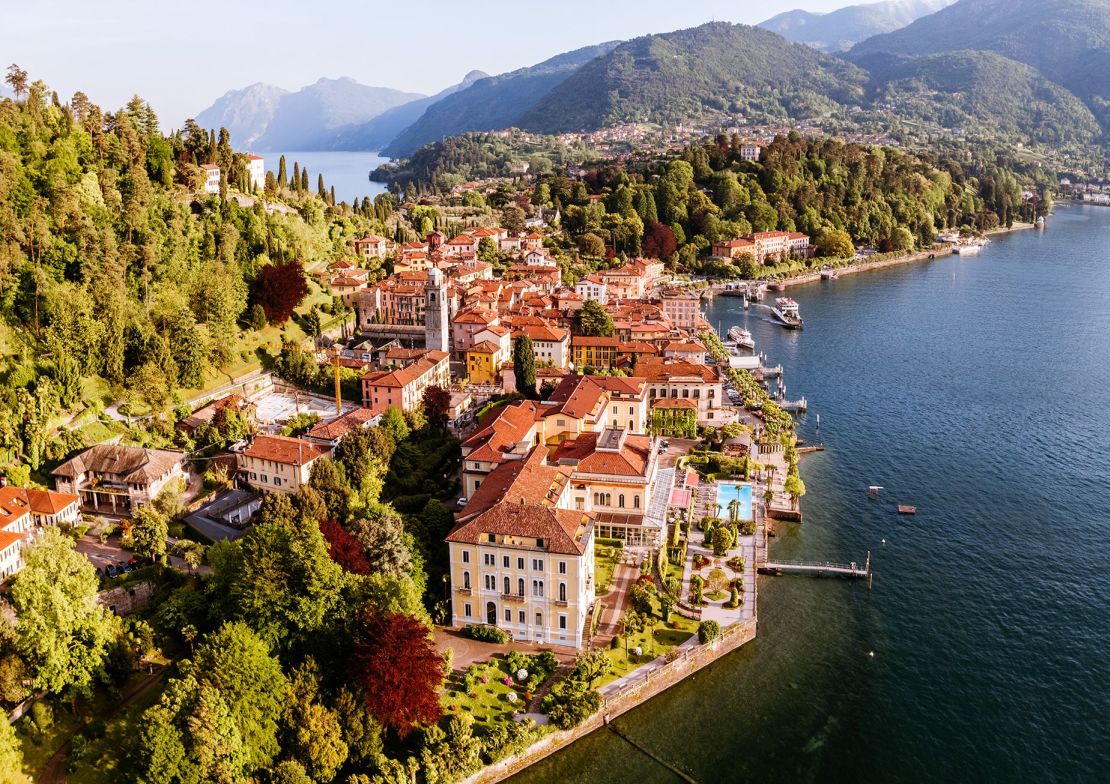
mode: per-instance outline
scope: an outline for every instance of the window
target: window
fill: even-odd
[[[488,566],[495,566],[495,558],[494,554],[490,553],[485,553],[483,560],[484,564]]]
[[[558,567],[560,574],[567,574],[567,565],[565,561],[560,561]]]
[[[566,583],[560,582],[559,587],[559,601],[567,602],[566,595]]]
[[[462,563],[470,563],[470,552],[465,550],[462,553]]]
[[[506,556],[503,556],[503,567],[506,568],[510,568],[510,558],[508,555],[504,555]]]
[[[463,571],[463,589],[471,589],[470,579],[470,575],[469,571]]]
[[[544,584],[542,580],[533,580],[532,587],[532,593],[533,597],[538,598],[544,598]]]
[[[533,559],[532,563],[532,567],[533,571],[543,571],[544,567],[544,563],[542,559]]]
[[[700,397],[700,389],[694,389],[693,392],[693,398],[695,399],[699,399]]]
[[[685,398],[689,398],[689,391],[691,390],[683,388],[682,393],[682,397]]]
[[[518,557],[517,562],[517,570],[525,570],[525,559],[522,557]]]
[[[282,481],[279,477],[275,477],[273,482],[275,486],[280,486]]]
[[[564,614],[559,614],[559,628],[563,630],[567,629],[567,616]]]
[[[511,583],[510,579],[507,575],[504,579],[503,584],[504,588],[503,593],[507,595],[511,592]]]
[[[496,588],[495,577],[492,575],[484,575],[485,590],[495,590]]]
[[[472,617],[472,606],[469,602],[464,605],[464,616],[468,618]]]
[[[634,407],[630,405],[629,410],[629,415],[634,415],[635,411]]]
[[[251,472],[250,474],[250,478],[253,480],[257,480],[257,475],[255,472]]]
[[[518,578],[518,582],[517,585],[518,589],[517,594],[522,597],[525,595],[525,582],[524,578]]]
[[[263,483],[267,483],[269,482],[269,478],[265,475],[261,475],[261,482]]]
[[[518,616],[520,625],[526,625],[526,610],[520,610]]]
[[[542,617],[542,613],[537,611],[535,618],[535,623],[537,627],[543,627]]]
[[[511,623],[512,617],[511,609],[507,608],[504,611],[504,615],[506,623]]]
[[[640,508],[640,495],[633,495],[633,506],[636,510]]]
[[[625,506],[625,498],[624,494],[619,494],[618,499],[618,507],[623,509]]]

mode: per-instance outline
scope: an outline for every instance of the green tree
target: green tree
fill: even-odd
[[[723,525],[715,528],[712,537],[712,546],[715,555],[719,557],[725,555],[734,544],[734,540],[731,531]]]
[[[140,508],[132,517],[132,537],[134,544],[134,552],[141,558],[148,558],[152,561],[166,553],[166,539],[169,535],[167,517],[155,508],[151,503]]]
[[[636,612],[644,616],[651,616],[654,612],[654,607],[653,600],[656,594],[653,584],[645,580],[636,583],[629,589],[628,598],[629,606]]]
[[[390,405],[384,412],[379,426],[392,438],[394,444],[398,445],[407,440],[409,436],[410,429],[403,412],[395,406]]]
[[[536,363],[534,347],[529,335],[523,334],[515,340],[513,348],[513,366],[517,389],[530,399],[538,399],[538,394],[536,383]]]
[[[260,331],[266,328],[267,322],[265,311],[261,305],[256,303],[251,307],[250,314],[250,328],[255,331]]]
[[[575,335],[598,337],[611,337],[614,333],[614,325],[612,317],[607,313],[601,304],[594,300],[587,300],[584,305],[574,316],[574,331]]]
[[[0,717],[0,784],[22,784],[27,781],[21,772],[23,763],[21,745],[15,731],[8,722],[6,715]]]
[[[799,475],[795,472],[788,473],[784,485],[784,489],[791,498],[792,504],[796,510],[799,499],[806,494],[805,484]]]
[[[329,782],[333,780],[338,769],[347,760],[348,748],[342,737],[341,727],[335,713],[318,703],[299,702],[292,710],[290,740],[287,748],[304,766],[305,771],[316,781]]]
[[[700,644],[705,644],[719,638],[721,634],[721,629],[719,623],[713,620],[707,620],[700,623],[698,629],[698,639]]]
[[[893,232],[890,239],[892,249],[901,252],[912,251],[915,246],[914,236],[910,230],[903,226],[899,226]]]
[[[482,237],[479,241],[477,251],[477,255],[478,259],[489,264],[496,264],[500,259],[497,244],[489,237]]]
[[[599,258],[605,256],[605,243],[603,239],[596,234],[588,232],[579,237],[578,244],[580,252],[585,256]]]
[[[851,237],[847,232],[833,229],[827,229],[820,234],[816,241],[816,249],[821,256],[835,258],[853,258],[855,251]]]
[[[93,677],[103,663],[116,627],[115,620],[96,601],[98,582],[94,568],[85,556],[75,551],[73,542],[54,527],[47,527],[42,537],[27,549],[25,567],[16,575],[10,598],[18,616],[16,647],[33,670],[35,687],[57,694],[68,688],[83,689],[90,685]]]

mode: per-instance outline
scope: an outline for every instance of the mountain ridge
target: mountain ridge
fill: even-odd
[[[784,12],[762,22],[758,26],[779,34],[788,40],[809,45],[827,53],[846,51],[854,44],[874,35],[897,30],[926,15],[933,14],[956,0],[883,0],[879,2],[843,7],[827,13],[818,13],[797,9]]]

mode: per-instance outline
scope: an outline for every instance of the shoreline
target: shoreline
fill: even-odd
[[[923,250],[895,258],[872,262],[865,261],[836,269],[838,275],[848,275],[877,270],[918,262],[931,260],[954,255],[950,246],[942,249]],[[776,282],[786,288],[821,281],[821,273],[819,269]],[[993,236],[1034,229],[1036,224],[1016,223],[1008,228],[1002,227],[985,232],[983,236]]]

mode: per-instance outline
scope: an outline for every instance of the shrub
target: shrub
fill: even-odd
[[[700,622],[698,629],[698,635],[699,643],[705,644],[719,638],[721,634],[721,629],[718,622],[710,620]]]
[[[31,717],[32,721],[39,732],[43,732],[49,729],[54,723],[54,715],[52,707],[46,702],[42,700],[37,700],[31,707]]]
[[[715,555],[719,557],[725,555],[735,542],[732,532],[726,527],[720,526],[715,529],[712,536],[712,546]]]
[[[463,633],[471,639],[498,644],[505,644],[509,642],[509,637],[508,633],[501,629],[493,626],[483,625],[472,625],[464,628]]]
[[[694,575],[691,579],[691,590],[690,594],[691,598],[691,602],[695,605],[700,605],[704,603],[703,594],[704,583],[702,579],[699,575]]]

